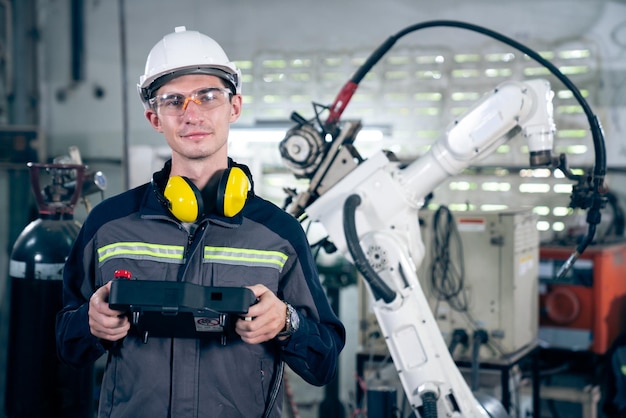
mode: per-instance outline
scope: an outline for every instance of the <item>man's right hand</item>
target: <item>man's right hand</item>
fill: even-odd
[[[116,341],[124,338],[127,334],[130,327],[130,322],[127,316],[123,312],[110,309],[108,302],[111,285],[110,281],[104,286],[101,287],[90,297],[88,314],[89,318],[89,324],[91,333],[98,338],[110,341]]]

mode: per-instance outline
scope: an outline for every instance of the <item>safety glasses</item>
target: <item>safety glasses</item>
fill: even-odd
[[[225,104],[230,98],[232,94],[231,90],[225,88],[210,87],[197,90],[186,96],[180,93],[167,93],[156,96],[150,99],[151,105],[157,109],[160,114],[172,116],[179,116],[184,114],[190,102],[194,102],[201,110],[206,111],[216,108]]]

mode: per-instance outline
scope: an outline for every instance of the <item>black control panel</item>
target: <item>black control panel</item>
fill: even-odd
[[[130,313],[132,324],[138,328],[144,341],[147,342],[148,336],[182,338],[202,338],[219,332],[224,344],[233,327],[232,322],[247,313],[250,306],[257,302],[252,290],[244,287],[221,287],[203,286],[191,283],[167,281],[118,279],[112,282],[108,305],[113,309]]]

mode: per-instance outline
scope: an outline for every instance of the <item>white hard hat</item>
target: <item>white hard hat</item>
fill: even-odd
[[[236,93],[241,94],[241,72],[233,62],[229,61],[224,51],[218,43],[211,38],[196,31],[187,31],[184,26],[175,27],[175,32],[166,35],[153,47],[148,56],[145,67],[145,72],[140,78],[137,87],[140,96],[145,105],[156,90],[171,79],[186,74],[207,74],[216,76],[226,80]]]

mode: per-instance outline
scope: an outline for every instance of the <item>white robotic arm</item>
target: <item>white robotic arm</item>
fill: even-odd
[[[412,200],[423,198],[449,176],[454,175],[492,153],[501,145],[517,134],[521,130],[528,144],[530,155],[530,166],[535,167],[552,165],[553,136],[555,128],[552,116],[552,100],[553,94],[547,81],[538,79],[525,82],[504,82],[459,118],[450,124],[444,137],[433,145],[429,152],[402,171],[405,188],[413,193]]]
[[[457,368],[432,314],[416,273],[425,253],[419,227],[418,214],[426,196],[444,180],[493,152],[501,145],[521,131],[527,139],[533,165],[550,165],[554,125],[552,118],[552,91],[545,80],[533,80],[525,83],[504,82],[452,124],[442,139],[434,144],[424,156],[404,167],[390,153],[382,151],[363,161],[347,141],[318,166],[308,191],[299,195],[294,206],[295,215],[304,210],[311,220],[322,222],[336,248],[353,261],[363,275],[374,300],[373,308],[408,399],[419,417],[469,417],[506,416],[502,410],[488,412],[477,400]],[[282,144],[283,156],[289,161],[288,151],[292,149],[302,162],[303,127],[298,127],[287,135]],[[346,122],[341,130],[356,136],[354,122]]]

